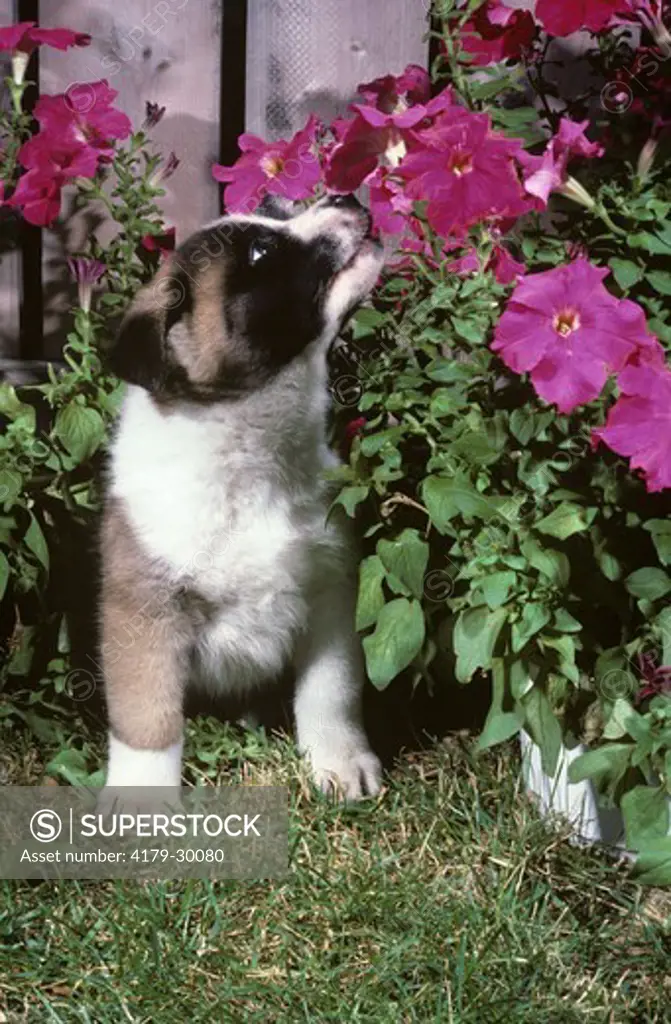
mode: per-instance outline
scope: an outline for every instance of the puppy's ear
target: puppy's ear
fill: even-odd
[[[172,255],[163,264],[151,282],[139,291],[125,314],[115,341],[105,355],[105,360],[108,370],[125,381],[139,386],[152,393],[161,392],[173,367],[167,343],[167,336],[172,326],[192,309],[192,300],[188,277]]]

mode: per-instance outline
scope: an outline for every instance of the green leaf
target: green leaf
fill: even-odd
[[[654,290],[665,296],[671,296],[671,275],[668,271],[652,270],[646,273],[646,278]]]
[[[10,575],[10,568],[8,560],[4,553],[0,551],[0,602],[5,594]]]
[[[508,612],[504,608],[492,611],[485,607],[462,610],[454,628],[453,645],[457,658],[455,673],[459,682],[467,683],[478,669],[490,669],[496,642],[507,619]]]
[[[577,685],[579,684],[580,680],[579,672],[575,662],[576,641],[572,635],[564,634],[556,637],[552,637],[545,635],[542,636],[541,641],[543,647],[556,650],[559,656],[559,669],[566,677]]]
[[[518,708],[510,711],[504,711],[504,705],[506,698],[506,671],[505,664],[502,659],[495,659],[493,666],[492,693],[492,701],[487,719],[476,745],[476,750],[483,750],[507,740],[518,733],[524,722],[524,714]]]
[[[626,291],[633,285],[641,281],[644,275],[644,269],[632,261],[615,257],[609,261],[609,265],[612,270],[620,288]]]
[[[363,437],[360,444],[362,453],[368,458],[377,454],[389,444],[394,444],[399,440],[403,433],[403,427],[395,426],[373,434],[370,434]]]
[[[671,885],[671,836],[654,840],[649,840],[641,850],[635,864],[635,869],[637,880],[640,884],[658,886],[666,886]]]
[[[19,626],[18,645],[14,647],[9,663],[7,666],[7,672],[11,675],[15,675],[24,676],[28,674],[31,668],[36,638],[37,630],[35,626]]]
[[[486,498],[478,493],[464,477],[445,478],[433,475],[426,478],[422,485],[422,495],[433,524],[440,532],[444,532],[455,517],[461,516],[468,520],[475,518],[487,521],[497,514],[497,507],[495,501]]]
[[[554,611],[553,622],[554,628],[560,632],[580,632],[583,628],[581,623],[570,614],[567,610],[561,608]]]
[[[88,773],[86,759],[83,752],[69,748],[58,752],[46,766],[46,773],[55,776],[61,776],[72,786],[83,786],[88,779]]]
[[[442,388],[438,388],[433,394],[430,405],[430,412],[432,416],[438,419],[447,416],[456,414],[462,409],[465,404],[465,400],[464,396],[461,392],[454,389]]]
[[[542,548],[536,540],[528,537],[521,546],[522,553],[531,565],[557,587],[563,588],[567,586],[570,576],[570,564],[565,554],[548,548]]]
[[[398,598],[385,605],[378,615],[375,631],[363,640],[367,671],[371,681],[376,687],[383,689],[404,669],[409,665],[420,651],[424,642],[425,634],[425,625],[423,611],[418,601]]]
[[[364,559],[360,565],[359,576],[359,582],[356,611],[356,630],[361,631],[373,625],[377,620],[379,613],[385,604],[385,599],[382,584],[385,574],[385,569],[377,554]]]
[[[624,819],[627,845],[634,850],[644,847],[647,841],[665,837],[669,829],[669,801],[664,788],[645,785],[640,785],[626,792],[622,797],[620,804]]]
[[[24,536],[24,540],[26,544],[47,571],[49,567],[49,553],[47,543],[39,523],[32,512],[30,514],[30,523]]]
[[[671,590],[671,578],[659,568],[648,567],[637,570],[626,578],[625,583],[627,591],[636,597],[654,601],[667,595]]]
[[[440,358],[433,361],[428,365],[425,372],[427,377],[431,380],[438,383],[449,384],[470,381],[477,373],[476,367],[468,363],[459,363],[444,358]]]
[[[71,402],[58,411],[55,422],[54,432],[68,452],[79,462],[84,462],[92,456],[105,438],[105,426],[101,416],[97,410],[80,404],[75,401]]]
[[[421,598],[423,594],[425,573],[429,557],[429,547],[426,541],[422,539],[417,530],[413,529],[404,529],[400,535],[392,541],[382,539],[377,542],[377,552],[386,570],[396,576],[410,591],[416,597]]]
[[[13,422],[20,422],[24,424],[30,432],[34,432],[35,428],[36,416],[35,411],[33,407],[21,401],[16,394],[14,387],[4,382],[0,384],[0,414]]]
[[[671,565],[671,521],[667,520],[653,519],[643,523],[643,528],[650,533],[658,556],[662,565],[667,566]]]
[[[671,256],[671,240],[669,240],[659,233],[644,232],[632,233],[627,237],[630,245],[636,248],[643,248],[652,255]]]
[[[519,442],[523,446],[527,445],[535,433],[536,427],[535,417],[532,410],[523,407],[514,410],[510,417],[509,425],[511,433]]]
[[[358,310],[352,322],[353,335],[355,340],[374,334],[379,326],[384,323],[385,318],[383,314],[377,310],[372,308],[365,307]]]
[[[587,779],[602,779],[607,778],[615,782],[620,779],[629,766],[635,747],[633,743],[610,743],[584,753],[575,759],[568,767],[568,778],[571,783],[578,783]]]
[[[581,506],[568,502],[563,502],[547,516],[536,523],[536,529],[545,534],[564,540],[576,533],[585,531],[593,520],[597,509],[586,509]]]
[[[16,470],[10,470],[4,469],[0,471],[0,503],[4,505],[6,509],[10,509],[15,503],[22,491],[23,487],[23,481],[21,476]]]
[[[463,339],[473,344],[478,345],[483,344],[486,331],[486,327],[481,321],[476,318],[468,319],[452,316],[451,320],[457,334]]]
[[[545,605],[535,602],[526,602],[523,608],[521,618],[512,624],[511,632],[512,638],[512,649],[514,653],[518,653],[534,635],[538,633],[550,620],[550,612]]]
[[[604,734],[608,738],[618,738],[627,732],[636,742],[644,742],[651,730],[647,719],[636,711],[625,697],[619,696],[614,702]]]
[[[562,744],[562,732],[560,724],[554,714],[546,693],[538,686],[534,685],[522,699],[521,704],[524,712],[525,726],[531,737],[540,749],[542,767],[544,772],[552,777],[555,773]]]
[[[334,501],[334,504],[339,504],[343,506],[347,514],[350,518],[354,518],[356,507],[368,497],[369,490],[369,486],[350,486],[343,489]]]
[[[479,588],[487,604],[491,610],[495,610],[505,603],[509,595],[512,588],[516,585],[517,579],[516,573],[510,570],[506,570],[490,574],[483,580],[479,584]]]
[[[666,607],[654,618],[653,623],[656,631],[659,635],[662,645],[662,655],[661,664],[665,666],[671,665],[671,607]]]

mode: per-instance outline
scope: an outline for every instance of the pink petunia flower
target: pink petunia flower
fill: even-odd
[[[113,141],[126,138],[131,134],[132,126],[126,114],[111,106],[118,93],[110,87],[105,79],[96,82],[75,84],[64,94],[40,97],[34,109],[34,115],[47,139],[52,144],[77,144],[90,148],[98,159],[109,159],[114,153]]]
[[[671,53],[671,35],[664,22],[664,17],[667,12],[665,8],[665,0],[620,0],[618,11],[626,12],[624,17],[616,19],[616,23],[625,23],[632,20],[637,20],[650,32],[656,45],[662,50],[667,58]]]
[[[358,115],[349,122],[336,146],[330,152],[325,173],[325,184],[330,190],[347,193],[356,190],[368,176],[376,170],[381,159],[391,166],[396,166],[403,158],[407,150],[411,129],[415,128],[426,118],[426,108],[421,104],[392,113],[386,113],[374,107],[354,103],[351,109]]]
[[[78,297],[79,305],[87,314],[90,310],[93,286],[97,283],[106,271],[106,264],[90,258],[78,257],[76,258],[68,258],[67,262],[70,270],[78,285]]]
[[[42,168],[36,168],[21,176],[13,193],[7,204],[19,208],[25,220],[34,225],[43,227],[51,224],[56,218],[60,211],[62,187],[66,180],[62,174],[46,173]]]
[[[490,258],[490,268],[493,272],[496,280],[501,284],[506,285],[513,283],[526,274],[526,268],[524,264],[516,260],[505,246],[501,245],[496,245]]]
[[[648,491],[652,493],[671,487],[671,370],[666,366],[639,365],[626,367],[618,376],[620,398],[610,410],[605,427],[593,431],[594,438],[604,443],[619,455],[629,458],[631,468],[641,470],[645,478]]]
[[[51,173],[60,174],[65,178],[85,177],[90,178],[95,176],[98,163],[98,157],[95,151],[86,145],[67,138],[61,139],[44,132],[40,132],[25,143],[19,152],[19,160],[23,167],[30,170],[41,169],[46,176]]]
[[[31,54],[41,43],[63,51],[74,46],[88,46],[92,40],[90,35],[63,28],[46,29],[37,27],[33,21],[27,21],[0,28],[0,50],[21,51]]]
[[[641,703],[645,700],[663,693],[671,694],[671,666],[658,666],[653,655],[649,654],[638,654],[638,660],[639,670],[643,684],[636,696],[636,703]]]
[[[497,282],[504,285],[512,284],[525,274],[526,270],[525,265],[514,258],[506,247],[500,244],[496,244],[493,249],[487,262],[483,269],[492,271]],[[462,275],[474,274],[480,272],[480,260],[476,250],[472,249],[457,260],[453,261],[446,266],[448,271]]]
[[[560,122],[558,131],[549,142],[543,154],[538,156],[522,151],[517,158],[523,169],[524,187],[526,192],[540,201],[542,208],[547,204],[550,193],[559,190],[564,191],[580,201],[575,187],[578,183],[572,182],[573,189],[569,186],[568,165],[571,158],[577,156],[586,158],[603,156],[604,150],[602,146],[587,139],[584,132],[590,121],[576,122],[564,117]],[[591,204],[591,197],[585,192],[582,201]]]
[[[36,27],[34,20],[14,24],[0,29],[0,50],[12,50],[12,69],[14,81],[18,84],[22,84],[30,55],[40,45],[44,44],[63,51],[74,46],[88,46],[92,40],[90,35],[62,28],[46,29]]]
[[[427,104],[430,98],[430,77],[425,69],[418,65],[408,65],[403,73],[399,76],[387,75],[368,83],[362,83],[357,86],[357,93],[363,97],[368,104],[385,113],[399,113],[411,106]]]
[[[160,259],[164,259],[175,249],[176,241],[176,230],[173,226],[164,232],[157,234],[146,234],[141,240],[140,245],[145,252],[153,255],[158,254]]]
[[[614,17],[626,4],[626,0],[538,0],[536,7],[536,16],[550,35],[561,37],[567,36],[583,28],[595,32],[600,32],[610,25]]]
[[[487,0],[463,26],[462,49],[471,55],[473,64],[483,66],[509,59],[518,59],[525,49],[529,48],[535,39],[536,27],[532,14],[528,11],[514,10],[506,6],[502,0]]]
[[[369,207],[375,229],[383,234],[398,235],[405,231],[408,217],[412,214],[413,202],[405,193],[401,184],[393,178],[385,168],[379,167],[365,180],[369,190]]]
[[[336,119],[332,125],[337,141],[328,154],[325,172],[325,183],[329,190],[346,193],[355,191],[380,164],[395,167],[402,161],[407,151],[418,146],[417,131],[431,126],[433,119],[455,103],[450,87],[444,89],[434,98],[430,99],[430,81],[426,72],[418,66],[409,65],[400,77],[389,76],[359,85],[356,90],[367,99],[368,104],[353,104],[349,109],[355,113],[354,119]]]
[[[279,195],[295,201],[306,198],[312,195],[321,178],[321,166],[316,150],[316,137],[321,122],[312,114],[305,127],[294,135],[290,141],[282,140],[268,143],[256,136],[248,133],[241,135],[238,140],[242,155],[233,166],[214,164],[212,174],[215,179],[227,185],[224,196],[226,208],[229,212],[252,212],[267,194]]]
[[[515,373],[529,373],[536,391],[546,402],[556,404],[561,413],[568,413],[599,396],[610,373],[622,370],[636,351],[652,344],[642,309],[632,301],[615,299],[602,284],[609,270],[594,266],[583,258],[545,272],[527,275],[516,288],[498,324],[492,348]]]
[[[457,234],[467,227],[484,219],[514,216],[525,212],[528,208],[513,162],[521,150],[521,143],[493,132],[486,114],[471,114],[463,109],[445,110],[430,130],[418,133],[418,140],[426,142],[425,148],[410,151],[397,171],[407,182],[406,193],[416,200],[428,200],[427,219],[436,232],[444,236]]]

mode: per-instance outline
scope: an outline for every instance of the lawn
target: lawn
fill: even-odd
[[[520,790],[515,747],[475,758],[464,735],[453,736],[428,749],[400,756],[379,799],[344,810],[312,795],[290,741],[258,730],[246,733],[203,717],[190,725],[186,761],[187,780],[288,784],[291,810],[291,870],[287,880],[250,883],[0,882],[0,1020],[6,1024],[216,1022],[453,1022],[459,1024],[498,1022],[658,1022],[669,1021],[671,932],[671,900],[665,892],[636,887],[621,864],[568,845],[561,828],[547,829]],[[35,784],[44,780],[45,764],[25,736],[17,736],[0,763],[3,782]],[[82,747],[93,768],[100,753],[88,739]]]

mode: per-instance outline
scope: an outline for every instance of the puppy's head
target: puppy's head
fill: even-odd
[[[352,196],[327,197],[297,215],[286,205],[266,204],[257,215],[225,217],[196,233],[163,264],[152,282],[139,292],[123,321],[116,343],[107,356],[110,369],[124,380],[142,386],[160,400],[184,398],[200,401],[216,401],[244,394],[263,385],[310,346],[328,348],[348,315],[371,291],[382,265],[381,247],[370,238],[370,216]]]

